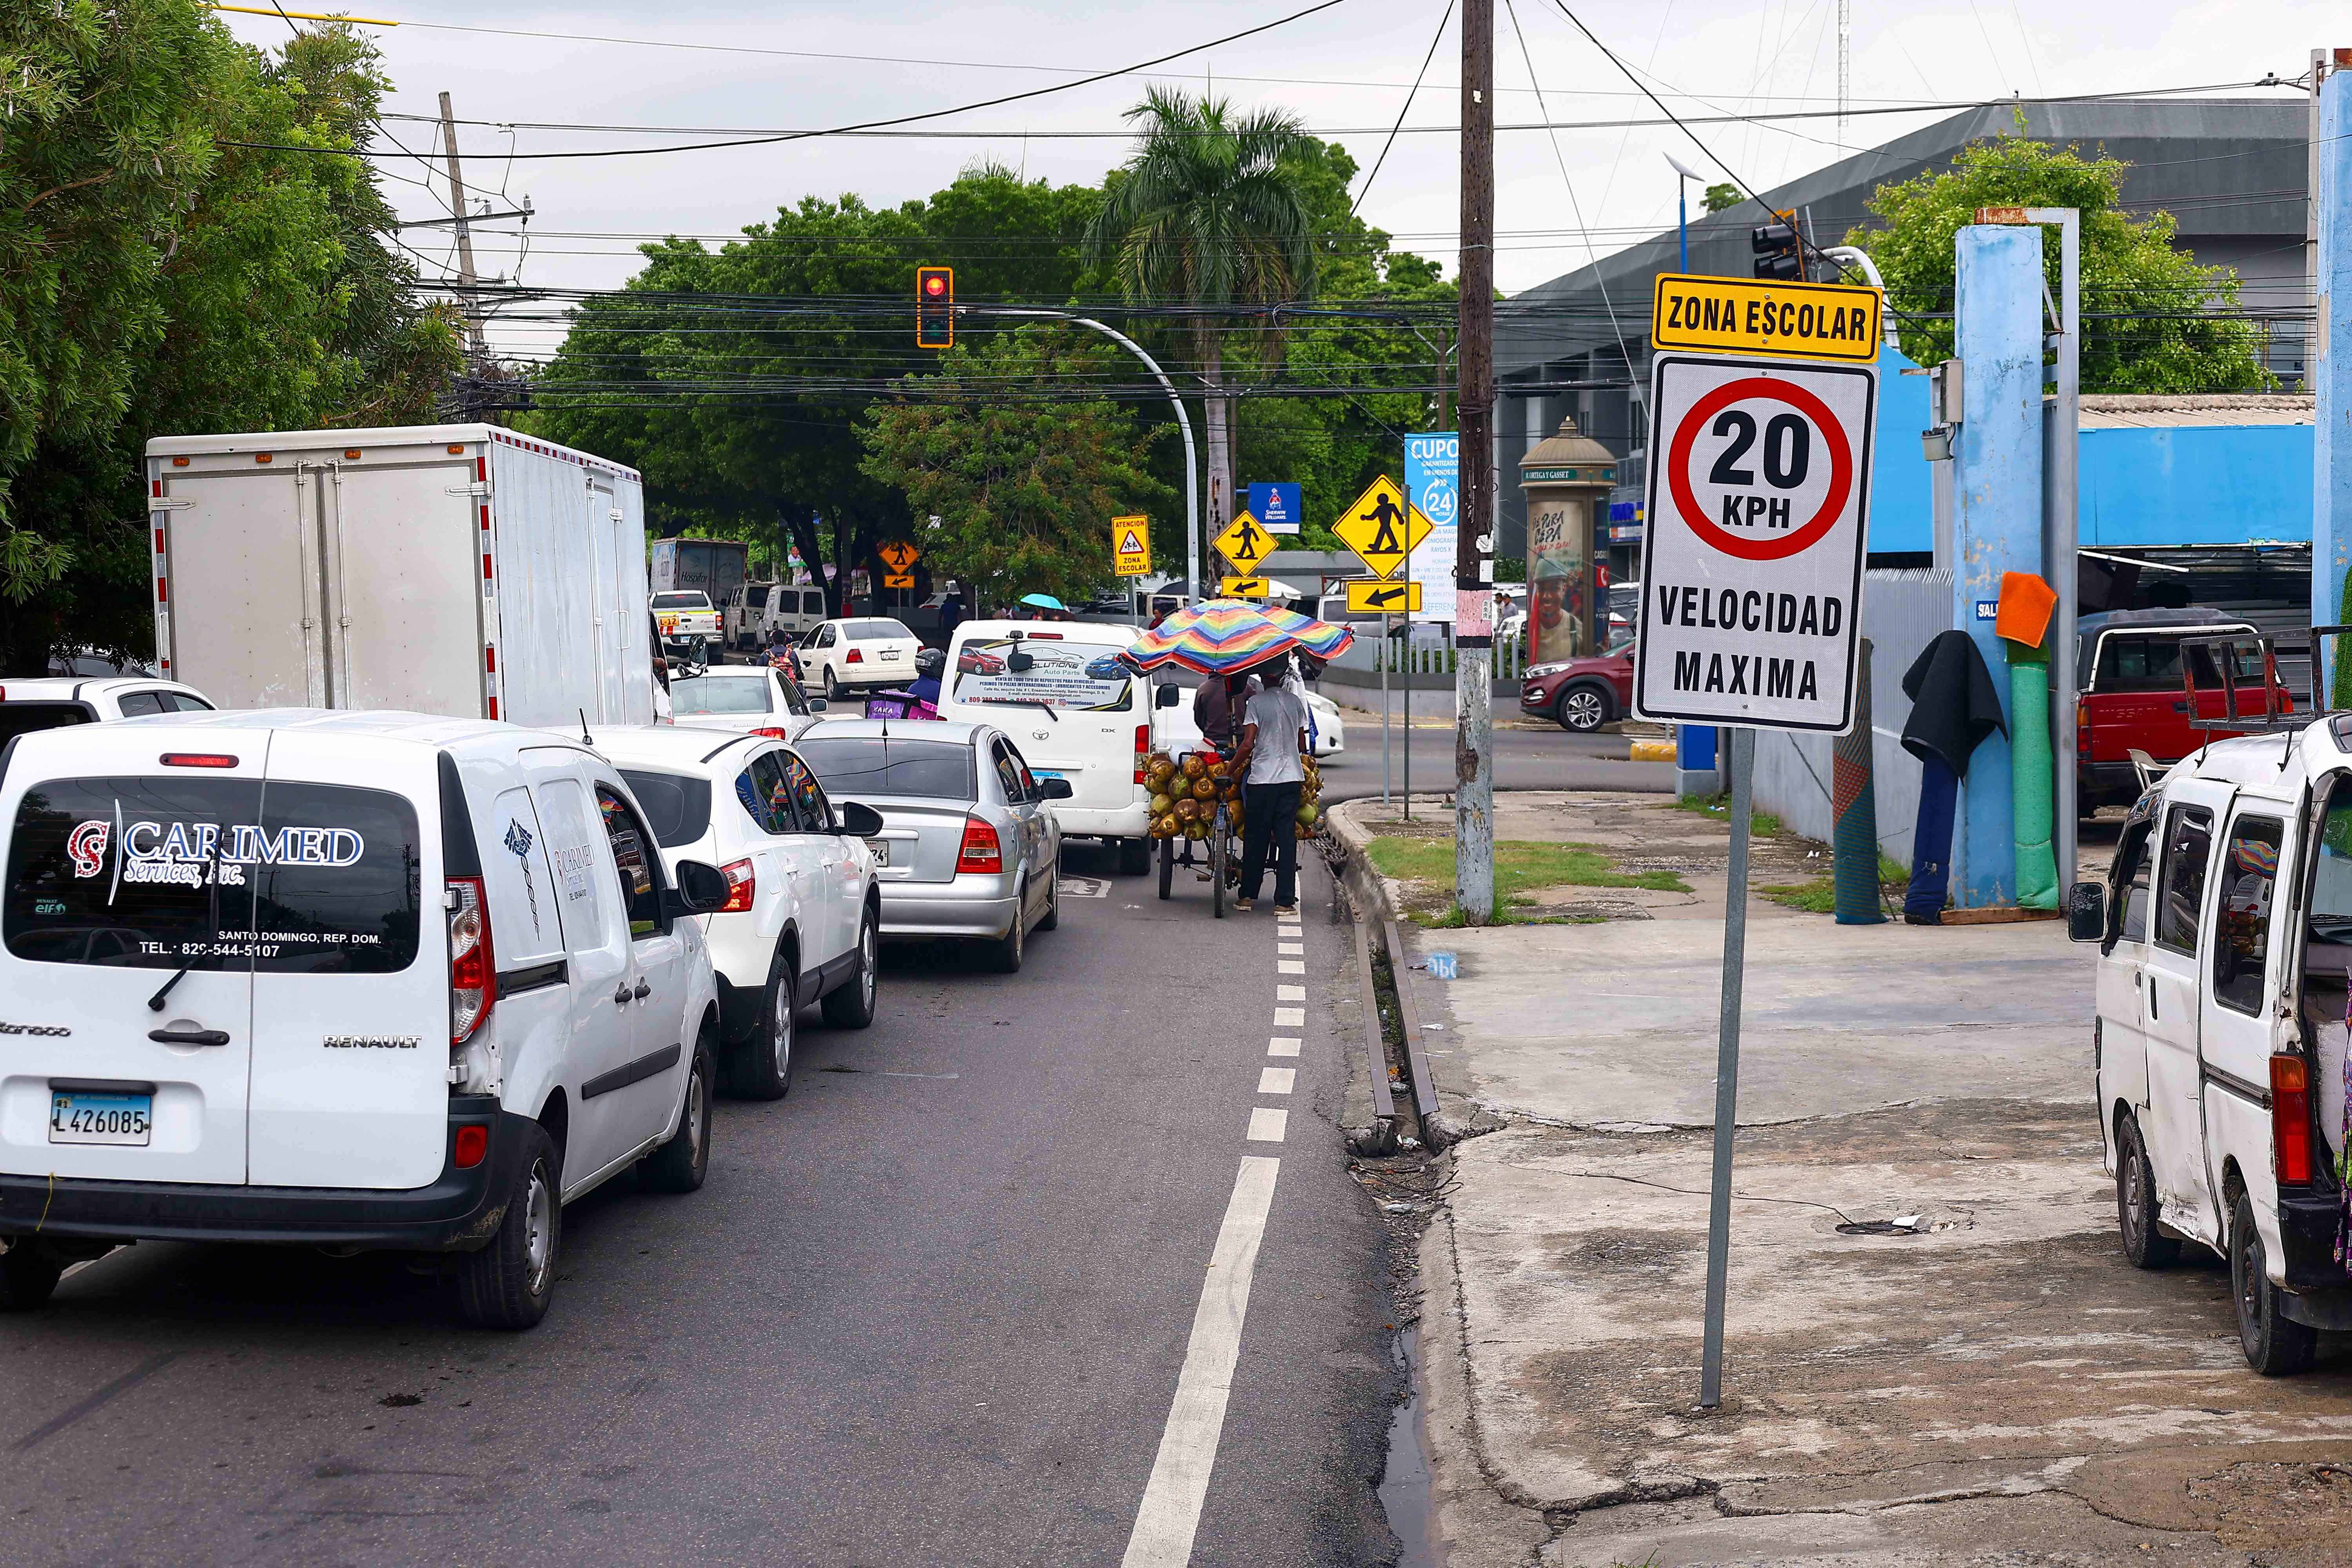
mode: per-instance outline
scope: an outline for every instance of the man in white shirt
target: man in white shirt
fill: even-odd
[[[1261,668],[1264,689],[1249,700],[1234,769],[1244,780],[1246,821],[1243,870],[1237,910],[1251,910],[1261,886],[1270,851],[1275,858],[1276,913],[1286,915],[1297,913],[1296,816],[1300,805],[1308,715],[1304,700],[1289,684],[1286,660]]]

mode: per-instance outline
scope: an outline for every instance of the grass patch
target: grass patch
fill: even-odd
[[[1813,878],[1801,883],[1761,886],[1756,889],[1760,896],[1789,908],[1819,914],[1835,913],[1835,882],[1834,874]],[[1907,889],[1909,869],[1881,852],[1878,868],[1882,897],[1900,901]]]
[[[1711,816],[1717,818],[1727,818],[1729,797],[1727,792],[1712,795],[1679,798],[1671,803],[1673,809]],[[1784,826],[1775,814],[1751,809],[1750,825],[1751,836],[1757,837],[1773,837],[1781,835]]]
[[[1688,885],[1672,871],[1619,872],[1606,853],[1591,844],[1500,841],[1496,844],[1496,905],[1491,923],[1507,924],[1559,920],[1535,910],[1528,895],[1540,889],[1567,886],[1688,892]],[[1373,865],[1382,875],[1407,885],[1407,913],[1424,925],[1450,930],[1466,923],[1454,899],[1455,846],[1451,835],[1424,837],[1375,836],[1367,847]]]

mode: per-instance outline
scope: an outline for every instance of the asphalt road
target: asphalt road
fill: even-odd
[[[1235,1279],[1230,1244],[1248,1230],[1248,1193],[1273,1184],[1191,1560],[1199,1565],[1386,1563],[1395,1549],[1373,1496],[1396,1384],[1381,1216],[1348,1174],[1336,1121],[1345,1068],[1331,1014],[1352,962],[1319,869],[1310,882],[1299,974],[1280,973],[1272,915],[1213,920],[1198,883],[1164,904],[1146,879],[1114,878],[1099,851],[1071,846],[1065,898],[1059,931],[1034,936],[1019,976],[986,975],[932,949],[898,952],[886,964],[877,1024],[862,1033],[808,1025],[789,1099],[719,1105],[709,1184],[684,1198],[642,1194],[625,1178],[566,1210],[562,1287],[549,1320],[524,1336],[463,1328],[439,1285],[389,1258],[146,1243],[80,1268],[40,1313],[0,1320],[0,1496],[13,1563],[562,1561],[866,1565],[1119,1563],[1143,1512],[1180,1526],[1190,1518],[1181,1465],[1154,1479],[1163,1439],[1198,1458],[1202,1412],[1216,1403],[1220,1314],[1201,1302]],[[1292,1093],[1262,1089],[1267,1065],[1297,1068]],[[1301,1041],[1296,1058],[1269,1058],[1275,1036]]]
[[[1673,793],[1675,773],[1671,763],[1634,763],[1629,760],[1631,740],[1621,734],[1577,735],[1550,725],[1540,731],[1498,727],[1495,732],[1495,783],[1497,789],[1590,790]],[[1344,709],[1346,751],[1324,761],[1325,797],[1334,801],[1380,795],[1382,786],[1381,725],[1379,714]],[[1416,693],[1434,709],[1441,700],[1449,721],[1442,727],[1431,722],[1431,716],[1417,717],[1411,736],[1412,786],[1416,795],[1452,790],[1454,774],[1454,732],[1450,723],[1452,699]],[[1406,731],[1401,720],[1392,716],[1388,727],[1393,788],[1402,790]],[[1496,718],[1515,717],[1515,710],[1497,705]]]

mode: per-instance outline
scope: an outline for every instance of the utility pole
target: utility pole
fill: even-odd
[[[1495,474],[1493,321],[1493,0],[1464,0],[1462,19],[1459,307],[1456,376],[1459,438],[1455,583],[1457,717],[1455,772],[1456,900],[1470,925],[1488,924],[1494,907],[1491,682]]]
[[[1850,89],[1851,35],[1852,28],[1851,0],[1837,0],[1836,118],[1837,140],[1842,145],[1846,140]]]
[[[466,195],[462,176],[450,94],[445,90],[438,95],[451,210],[458,253],[461,290],[466,302],[466,315],[471,372],[478,373],[487,354],[482,325],[476,264],[470,236]]]

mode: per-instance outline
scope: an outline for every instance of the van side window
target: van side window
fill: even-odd
[[[2195,953],[2199,917],[2206,881],[2211,833],[2211,814],[2202,807],[2174,806],[2167,817],[2161,892],[2157,916],[2156,944],[2184,954]]]
[[[2274,819],[2242,816],[2233,822],[2219,873],[2221,879],[2214,962],[2213,994],[2221,1004],[2249,1016],[2261,1013],[2274,890],[2284,836],[2283,823]]]
[[[2138,944],[2147,941],[2153,863],[2152,823],[2142,822],[2127,829],[2117,852],[2115,873],[2120,908],[2117,940]]]
[[[600,785],[595,792],[633,939],[662,932],[660,885],[652,858],[658,853],[649,834],[624,800],[616,794]]]
[[[2314,860],[2307,924],[2307,972],[2343,972],[2352,958],[2352,788],[2339,778],[2322,823]]]

